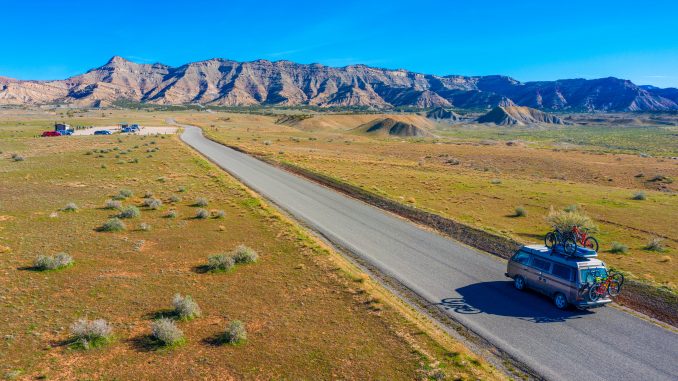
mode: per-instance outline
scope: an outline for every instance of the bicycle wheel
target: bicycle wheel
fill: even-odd
[[[598,291],[599,287],[600,289],[600,283],[596,283],[592,285],[591,286],[589,290],[589,300],[592,302],[596,302],[599,298],[600,300],[601,295]]]
[[[612,296],[618,296],[621,291],[622,286],[624,281],[624,276],[620,273],[610,273],[609,278],[610,276],[610,282],[608,286],[608,293]]]
[[[555,233],[554,232],[551,232],[547,233],[544,239],[545,246],[550,249],[552,249],[557,243],[557,238]]]
[[[597,252],[599,248],[599,245],[597,240],[595,237],[589,236],[582,243],[583,246],[587,248],[591,249]]]
[[[577,250],[577,244],[575,238],[571,235],[567,235],[562,238],[562,242],[561,243],[563,247],[563,252],[564,250],[565,254],[570,255],[570,256],[575,254]]]

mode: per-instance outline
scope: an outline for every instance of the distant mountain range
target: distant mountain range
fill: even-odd
[[[120,100],[166,105],[199,103],[205,105],[238,106],[267,105],[289,106],[306,105],[325,107],[336,106],[356,106],[384,109],[401,106],[425,108],[446,107],[484,109],[493,107],[510,100],[517,105],[551,111],[667,111],[678,110],[678,89],[635,85],[631,81],[611,77],[591,80],[571,79],[553,81],[521,82],[506,76],[441,76],[370,67],[365,65],[354,65],[338,68],[315,64],[299,64],[287,61],[260,60],[249,62],[214,59],[173,67],[161,64],[138,64],[116,56],[103,66],[64,80],[42,81],[18,80],[0,76],[0,104],[69,104],[83,106],[106,106]]]

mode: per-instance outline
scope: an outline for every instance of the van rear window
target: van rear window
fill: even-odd
[[[570,268],[566,266],[560,264],[554,263],[553,266],[551,273],[555,276],[569,281],[572,280],[572,272]]]
[[[607,270],[603,267],[598,267],[594,268],[584,268],[580,270],[580,281],[583,283],[593,283],[599,278],[603,278],[603,279],[607,277]]]

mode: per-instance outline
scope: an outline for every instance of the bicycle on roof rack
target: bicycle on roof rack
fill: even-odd
[[[574,236],[576,241],[584,247],[591,249],[597,252],[599,248],[598,242],[596,238],[588,234],[588,230],[577,227],[579,226],[574,226],[571,232]]]
[[[548,233],[547,233],[544,239],[545,246],[550,249],[552,249],[556,246],[561,246],[565,254],[570,255],[574,255],[577,250],[577,240],[575,234],[571,232],[563,232],[557,229]]]

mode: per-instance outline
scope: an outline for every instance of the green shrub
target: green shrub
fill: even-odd
[[[236,264],[244,264],[253,263],[258,260],[258,253],[254,250],[244,245],[239,245],[233,252],[232,256]]]
[[[180,197],[176,195],[172,195],[171,197],[170,195],[169,201],[172,203],[176,203],[181,201],[181,199]]]
[[[237,344],[244,343],[247,339],[247,333],[245,324],[241,321],[237,320],[233,320],[229,325],[224,335],[224,341],[229,344]]]
[[[570,213],[575,212],[578,210],[578,205],[576,204],[573,204],[566,206],[563,210],[566,212]]]
[[[133,196],[134,194],[131,190],[127,189],[121,189],[119,193],[114,196],[113,197],[114,200],[124,200],[129,198]]]
[[[208,257],[208,262],[207,267],[209,271],[227,271],[231,269],[235,264],[235,260],[230,256],[223,254],[213,255]]]
[[[144,195],[144,198],[152,198],[153,196],[153,192],[149,191],[146,191]]]
[[[146,231],[150,231],[151,229],[151,225],[147,223],[144,222],[139,225],[139,230]]]
[[[503,182],[499,179],[495,178],[490,181],[491,183],[492,184],[497,185],[502,183]]]
[[[198,197],[200,198],[197,198],[194,204],[195,206],[202,207],[206,207],[208,204],[209,203],[207,199],[203,197]]]
[[[632,197],[633,200],[646,200],[646,196],[645,192],[641,191],[634,193],[634,195]]]
[[[151,333],[152,337],[160,342],[164,346],[171,347],[179,345],[185,341],[183,332],[178,328],[173,320],[165,318],[161,318],[152,322],[151,327]]]
[[[125,230],[126,228],[125,224],[118,218],[111,218],[102,225],[99,230],[101,231],[108,232],[117,232]]]
[[[122,209],[122,204],[120,201],[114,200],[110,199],[112,200],[107,200],[105,204],[105,208],[108,209],[114,210],[118,210]]]
[[[59,253],[54,256],[46,256],[42,255],[37,257],[34,262],[34,267],[40,271],[55,270],[65,268],[73,265],[73,259],[70,255],[63,253]]]
[[[612,242],[612,245],[610,250],[608,250],[612,253],[627,253],[628,251],[628,246],[625,245],[619,242]]]
[[[162,201],[158,199],[152,198],[145,198],[143,204],[147,207],[151,209],[155,210],[159,209],[162,205]]]
[[[120,218],[128,219],[133,218],[138,218],[141,214],[139,209],[135,206],[127,206],[122,209],[118,216]]]
[[[596,226],[590,218],[581,212],[577,211],[570,212],[564,211],[556,211],[552,207],[546,219],[553,229],[556,229],[562,231],[571,231],[574,226],[591,231],[597,230]]]
[[[515,212],[514,216],[517,217],[523,217],[527,216],[527,210],[523,207],[519,206],[515,208]]]
[[[663,239],[659,237],[654,237],[656,238],[653,238],[648,242],[644,248],[644,250],[661,252],[665,250],[664,241]]]
[[[191,320],[200,316],[201,315],[201,311],[197,303],[189,295],[183,296],[177,293],[174,296],[172,300],[172,304],[174,308],[174,312],[178,319],[183,320]]]
[[[226,214],[225,211],[221,210],[219,210],[214,212],[214,218],[218,219],[222,219],[224,218]]]
[[[78,206],[75,203],[71,202],[72,203],[68,203],[63,209],[63,211],[72,212],[74,212],[78,210]]]
[[[84,349],[94,348],[102,346],[110,342],[112,338],[112,328],[106,320],[100,319],[90,321],[86,319],[80,319],[71,325],[70,330],[73,337],[73,343]]]
[[[175,210],[170,210],[165,216],[166,218],[170,218],[173,219],[178,217],[178,212]]]
[[[209,211],[208,211],[204,209],[199,209],[196,213],[196,214],[195,218],[200,219],[206,219],[208,218],[210,214]]]

